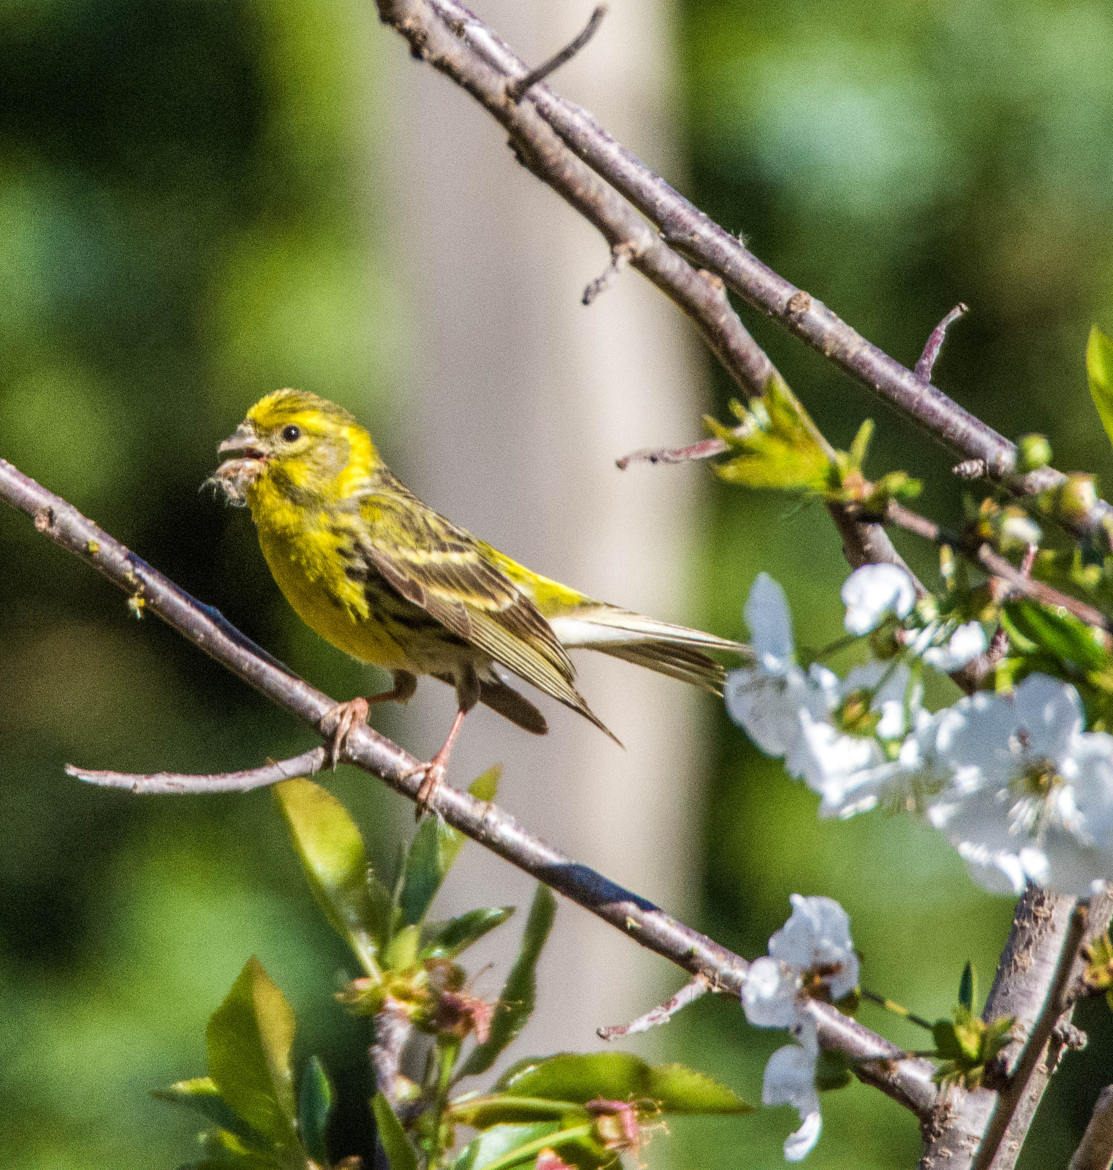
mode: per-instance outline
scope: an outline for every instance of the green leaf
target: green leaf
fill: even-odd
[[[432,935],[422,948],[421,953],[422,958],[446,957],[454,958],[480,938],[506,921],[514,911],[513,906],[474,909],[437,927]]]
[[[453,1164],[453,1170],[480,1170],[495,1165],[500,1167],[533,1166],[540,1149],[547,1145],[560,1128],[559,1124],[554,1122],[496,1126],[486,1131],[467,1145]]]
[[[1051,653],[1058,661],[1084,671],[1103,670],[1110,666],[1110,657],[1104,646],[1101,632],[1062,610],[1049,608],[1028,598],[1021,598],[1007,602],[1002,608],[1002,623],[1009,634],[1031,649],[1039,648]]]
[[[503,1124],[520,1124],[528,1122],[559,1121],[565,1124],[572,1118],[586,1119],[588,1115],[581,1102],[520,1095],[506,1092],[468,1094],[450,1102],[448,1115],[453,1123],[465,1125],[480,1130]]]
[[[477,799],[488,803],[494,800],[497,793],[501,775],[501,765],[494,765],[474,780],[468,790],[470,794]]]
[[[378,1091],[371,1103],[376,1124],[378,1141],[387,1157],[391,1170],[417,1170],[417,1154],[406,1135],[400,1122],[383,1093]]]
[[[958,997],[958,1003],[969,1012],[973,1012],[977,984],[976,973],[972,964],[969,960],[965,963],[960,982]]]
[[[194,1109],[212,1123],[245,1139],[258,1136],[231,1110],[220,1094],[211,1077],[199,1077],[177,1082],[164,1089],[153,1090],[151,1095],[158,1099]]]
[[[749,1112],[752,1108],[732,1091],[702,1073],[678,1064],[651,1066],[629,1052],[600,1052],[588,1054],[561,1054],[543,1059],[518,1062],[499,1079],[498,1088],[521,1097],[546,1098],[582,1104],[598,1098],[626,1101],[652,1101],[660,1112],[680,1114]]]
[[[273,789],[314,896],[334,929],[349,942],[371,975],[377,972],[376,952],[387,934],[391,911],[389,894],[368,868],[362,837],[343,805],[324,789],[308,780],[299,778],[281,782]]]
[[[715,473],[727,481],[755,488],[771,488],[824,493],[832,484],[833,473],[837,471],[836,455],[783,379],[775,375],[767,381],[764,393],[745,407],[732,402],[732,408],[741,425],[737,428],[724,426],[711,419],[705,419],[710,430],[727,444],[735,457],[714,466]]]
[[[545,885],[539,885],[533,900],[517,958],[503,988],[493,1016],[489,1039],[473,1048],[459,1075],[473,1075],[487,1070],[496,1058],[521,1030],[532,1012],[535,1000],[535,973],[538,960],[552,926],[556,906],[555,897]]]
[[[334,1102],[334,1092],[323,1066],[317,1055],[312,1055],[307,1063],[300,1087],[298,1099],[298,1121],[302,1142],[310,1158],[324,1167],[328,1162],[327,1141],[327,1129]]]
[[[415,923],[399,929],[393,936],[384,954],[384,965],[388,971],[406,971],[413,967],[418,957],[420,934],[419,928]]]
[[[847,454],[848,469],[861,471],[864,465],[868,451],[875,429],[875,425],[872,419],[867,418],[862,423],[851,444]]]
[[[736,1114],[750,1112],[754,1109],[730,1089],[701,1072],[680,1064],[650,1065],[646,1096],[655,1101],[662,1112],[676,1114]]]
[[[271,981],[257,958],[250,958],[226,998],[210,1019],[206,1031],[209,1074],[225,1102],[239,1117],[279,1149],[295,1144],[295,1105],[290,1055],[295,1023],[293,1013],[277,986]]]
[[[1113,341],[1095,325],[1091,328],[1086,351],[1086,364],[1090,394],[1109,440],[1113,444]]]

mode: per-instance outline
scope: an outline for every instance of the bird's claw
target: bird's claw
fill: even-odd
[[[424,775],[415,797],[415,820],[420,821],[423,816],[431,811],[432,802],[444,781],[446,771],[444,762],[437,756],[431,761],[412,770],[408,776]]]
[[[322,733],[329,735],[328,756],[331,767],[335,772],[348,737],[354,728],[367,723],[369,708],[369,704],[366,698],[357,698],[338,704],[329,710],[320,720],[319,727]]]

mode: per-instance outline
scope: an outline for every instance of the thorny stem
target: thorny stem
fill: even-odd
[[[141,596],[148,610],[277,705],[315,729],[337,704],[252,643],[216,610],[198,601],[60,498],[0,458],[0,498],[32,519],[35,530],[91,565],[131,597]],[[435,812],[455,828],[646,947],[694,975],[703,975],[717,992],[738,996],[749,964],[738,955],[662,911],[652,903],[532,836],[505,811],[444,783],[434,800]],[[877,1087],[920,1117],[928,1116],[936,1097],[930,1063],[905,1056],[896,1046],[825,1004],[811,1004],[822,1045],[846,1054],[860,1079]],[[416,800],[422,779],[416,758],[366,725],[358,725],[346,737],[341,759],[379,778],[411,800]]]

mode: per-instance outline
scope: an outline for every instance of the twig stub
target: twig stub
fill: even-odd
[[[557,53],[519,78],[506,84],[506,96],[516,104],[523,98],[528,90],[550,75],[566,63],[584,47],[594,35],[607,11],[606,5],[601,4],[596,7],[583,30],[567,45]]]

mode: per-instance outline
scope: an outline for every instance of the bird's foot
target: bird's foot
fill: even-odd
[[[445,780],[447,755],[443,750],[427,763],[423,763],[406,775],[410,776],[423,775],[422,780],[415,797],[415,820],[420,821],[425,814],[431,811],[432,802]]]
[[[335,770],[348,737],[354,728],[367,723],[369,708],[368,699],[359,697],[352,700],[338,704],[329,710],[318,723],[321,732],[329,736],[328,751],[329,761],[333,770]]]
[[[405,774],[409,777],[424,775],[415,797],[415,819],[419,821],[431,808],[433,800],[444,781],[447,763],[465,716],[469,708],[461,707],[457,712],[448,735],[442,747],[428,763],[420,764]]]

